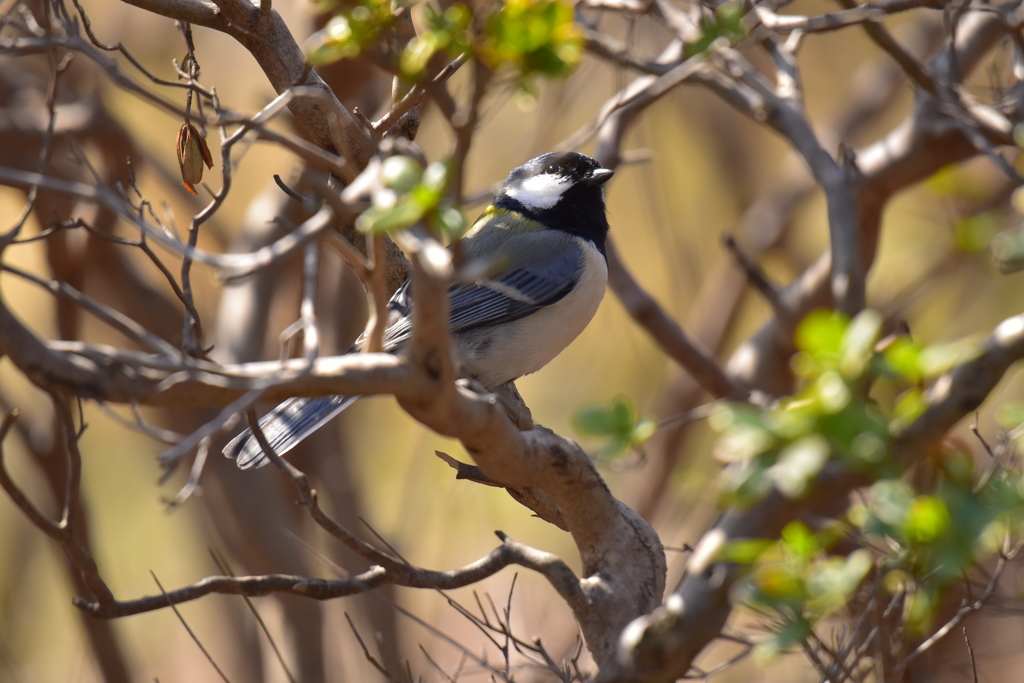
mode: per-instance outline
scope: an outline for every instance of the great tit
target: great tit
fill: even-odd
[[[466,362],[465,371],[490,390],[543,368],[580,334],[596,313],[607,283],[605,241],[608,230],[603,185],[614,174],[589,156],[573,152],[554,152],[541,155],[512,170],[487,208],[460,243],[466,261],[480,261],[492,267],[488,277],[471,284],[454,284],[449,288],[450,328]],[[285,453],[360,397],[332,396],[288,399],[258,421],[268,442],[279,455]],[[385,351],[399,351],[411,334],[410,282],[406,281],[389,301],[390,322],[382,338]],[[248,428],[222,450],[243,469],[263,466],[269,461]]]

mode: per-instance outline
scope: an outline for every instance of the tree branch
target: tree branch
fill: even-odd
[[[246,3],[222,3],[221,7],[211,3],[188,0],[124,0],[129,4],[154,13],[220,31],[232,36],[251,53],[277,93],[282,94],[294,85],[306,85],[324,92],[322,100],[293,100],[288,106],[300,126],[317,146],[341,155],[353,163],[361,171],[373,154],[374,147],[367,132],[338,100],[330,89],[316,73],[307,69],[304,56],[287,26],[276,10],[265,16],[257,6]]]

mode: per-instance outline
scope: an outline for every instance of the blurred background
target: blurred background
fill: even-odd
[[[800,185],[801,167],[782,140],[703,89],[683,86],[645,111],[622,146],[631,154],[608,187],[608,213],[617,247],[634,275],[684,328],[725,358],[772,315],[766,303],[750,290],[719,238],[731,232],[778,283],[787,283],[828,247],[823,195]],[[173,510],[165,504],[185,482],[187,467],[161,487],[157,459],[164,446],[91,404],[85,404],[83,495],[100,572],[120,600],[158,593],[154,575],[167,590],[219,573],[209,549],[224,554],[235,573],[293,572],[329,577],[362,568],[294,506],[295,492],[274,468],[242,472],[213,452],[198,495]],[[568,535],[533,517],[501,490],[457,480],[434,450],[468,461],[459,444],[438,437],[408,418],[389,397],[359,401],[295,457],[313,475],[328,510],[367,539],[371,528],[415,565],[444,571],[471,562],[496,546],[493,530],[558,555],[579,571],[579,559]],[[385,680],[364,658],[346,614],[378,661],[429,680],[444,680],[421,649],[449,675],[463,665],[462,680],[485,680],[488,674],[460,648],[503,667],[503,656],[448,600],[475,612],[509,607],[511,628],[523,640],[538,636],[555,659],[574,656],[579,642],[571,613],[543,579],[511,567],[478,586],[449,594],[400,588],[321,603],[290,598],[252,600],[295,678],[308,681]],[[869,305],[908,323],[915,336],[928,344],[983,333],[1024,306],[1024,276],[999,274],[988,249],[993,236],[1018,224],[1009,183],[983,158],[945,171],[893,200],[884,217],[881,246],[868,282]],[[0,502],[0,681],[114,681],[116,665],[97,661],[120,658],[127,681],[212,681],[221,679],[171,610],[111,621],[109,636],[96,636],[70,601],[77,592],[60,550],[4,498]],[[642,414],[663,421],[709,399],[633,322],[611,292],[583,336],[547,368],[517,384],[536,421],[595,450],[603,444],[581,437],[571,424],[577,408],[627,396]],[[511,85],[491,91],[468,161],[465,192],[470,196],[502,179],[512,167],[551,149],[593,120],[603,103],[635,76],[589,56],[564,82],[538,82],[536,99],[520,97]],[[661,429],[643,450],[601,465],[613,493],[648,519],[671,549],[695,543],[717,514],[711,429],[698,423]],[[857,148],[880,138],[908,114],[912,99],[911,86],[887,74],[885,58],[859,30],[807,37],[800,53],[809,116],[823,136],[867,96],[884,95],[874,111],[848,130],[844,142]],[[207,201],[182,189],[175,158],[175,137],[181,121],[118,88],[82,58],[60,83],[59,99],[96,98],[130,138],[137,189],[182,230]],[[297,318],[300,279],[297,259],[281,267],[255,296],[267,317],[234,329],[233,306],[209,268],[193,268],[196,301],[214,350],[246,361],[279,357],[279,333]],[[153,267],[132,250],[101,247],[78,233],[67,233],[65,260],[84,259],[79,288],[125,312],[142,311],[150,328],[173,341],[180,339],[181,311]],[[285,681],[289,678],[245,604],[236,597],[212,596],[180,606],[181,614],[230,681]],[[240,249],[258,240],[245,226],[266,224],[266,205],[288,201],[272,184],[273,173],[288,179],[300,162],[275,145],[257,143],[236,154],[233,192],[200,235],[200,246],[213,251]],[[5,443],[10,473],[47,514],[59,511],[45,457],[54,458],[52,412],[45,397],[4,359],[0,359],[0,401],[22,409],[22,429]],[[112,0],[83,1],[99,39],[123,45],[155,75],[172,80],[186,49],[173,21]],[[229,37],[196,26],[194,33],[202,80],[228,109],[254,114],[275,95],[251,56]],[[344,352],[365,318],[363,296],[335,253],[324,249],[319,302],[327,354]],[[126,345],[124,338],[84,316],[71,329],[49,293],[6,273],[0,276],[4,297],[19,317],[46,339],[73,333],[92,342]],[[998,613],[976,620],[975,654],[988,680],[1013,680],[1020,666],[1021,619],[1000,620]],[[388,96],[391,79],[361,63],[341,62],[323,71],[342,99],[376,119]],[[46,69],[7,57],[1,67],[0,115],[45,104]],[[798,654],[765,664],[747,661],[716,680],[819,680]],[[787,189],[795,192],[792,208],[774,234],[744,232],[750,207]],[[600,27],[654,56],[671,37],[651,22],[608,19]],[[431,161],[449,157],[455,141],[435,108],[427,106],[417,140]],[[36,241],[7,251],[6,261],[47,278],[58,272],[60,260]],[[885,22],[897,35],[926,55],[937,34],[912,13]],[[300,43],[316,27],[311,5],[276,3]],[[185,434],[203,422],[203,415],[174,415],[143,408],[145,419]],[[1010,77],[998,52],[977,76],[979,91],[1001,87]],[[12,224],[23,210],[24,193],[0,187],[0,217]],[[1008,376],[987,406],[1024,398],[1020,373]],[[947,654],[945,680],[963,680],[970,667],[965,653]],[[786,10],[797,15],[833,11],[832,3],[799,0]],[[221,185],[218,134],[207,135],[217,164],[205,177],[212,188]],[[668,550],[670,588],[682,573],[686,553]],[[983,434],[997,431],[995,410],[982,407],[978,423]],[[734,650],[715,646],[699,660],[708,668]],[[1020,597],[1018,569],[1004,580],[1007,599]],[[515,680],[551,680],[551,675],[523,668]],[[110,171],[99,148],[85,144],[85,155]],[[17,165],[15,149],[0,146],[0,164]],[[450,85],[457,99],[467,88],[461,73]],[[162,95],[183,104],[183,91],[164,89]],[[26,234],[38,234],[39,218],[31,216]],[[102,642],[109,648],[98,660],[93,644]],[[471,220],[486,203],[466,207]],[[133,237],[123,224],[114,233]]]

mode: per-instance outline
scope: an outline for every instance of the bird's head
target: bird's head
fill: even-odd
[[[518,212],[551,228],[560,230],[589,239],[602,249],[608,228],[602,184],[613,176],[613,171],[602,167],[597,161],[586,155],[575,152],[552,152],[537,157],[514,169],[502,184],[494,200],[494,205]]]

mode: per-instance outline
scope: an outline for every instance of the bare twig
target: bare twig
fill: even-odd
[[[962,632],[969,655],[972,668],[973,679],[974,683],[978,683],[978,674],[976,662],[973,649],[971,646],[970,641],[967,634],[966,627],[962,627]]]
[[[426,101],[436,89],[442,87],[444,83],[452,77],[467,60],[467,56],[463,55],[457,58],[447,65],[427,83],[421,82],[415,85],[383,116],[378,121],[371,123],[375,138],[381,138],[386,134],[414,107]]]
[[[57,295],[65,297],[124,335],[170,358],[179,358],[182,356],[175,347],[144,328],[133,319],[83,294],[66,283],[58,280],[47,280],[10,265],[0,263],[0,271],[7,272],[22,278]]]
[[[1007,541],[1004,545],[1004,550],[999,556],[996,566],[984,591],[977,599],[962,606],[955,615],[897,664],[892,674],[887,680],[898,681],[908,665],[915,659],[928,650],[958,625],[968,615],[982,608],[994,593],[1009,558],[1009,545]]]
[[[226,683],[230,683],[230,681],[212,657],[212,656],[188,624],[174,603],[167,602],[180,622],[192,639],[200,649],[204,656],[210,663],[217,672],[221,679]],[[160,591],[166,596],[164,589],[154,572],[150,572],[153,579]]]
[[[722,237],[723,243],[744,270],[749,281],[765,299],[780,322],[791,321],[793,317],[787,309],[781,298],[777,287],[769,279],[760,266],[741,249],[732,235],[727,234]]]
[[[400,679],[395,678],[370,652],[347,612],[345,612],[345,617],[353,633],[363,652],[365,659],[388,680],[394,683],[400,683]]]
[[[199,489],[199,482],[204,470],[211,443],[210,438],[208,437],[203,439],[199,442],[196,455],[188,478],[185,484],[174,497],[166,502],[169,507],[177,507],[181,505],[194,495]]]

